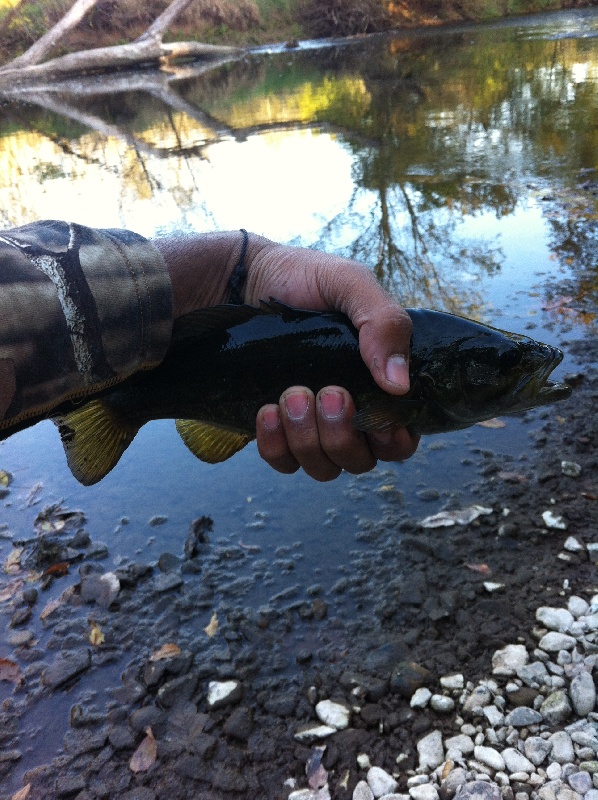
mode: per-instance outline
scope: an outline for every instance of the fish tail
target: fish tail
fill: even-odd
[[[95,399],[87,402],[78,409],[63,415],[56,416],[53,420],[58,427],[69,467],[75,478],[84,485],[91,485],[96,483],[112,470],[134,438],[139,428],[125,423],[104,399]]]

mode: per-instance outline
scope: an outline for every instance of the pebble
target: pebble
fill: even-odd
[[[412,800],[439,800],[439,795],[437,787],[432,784],[428,783],[422,785],[413,787],[409,789],[409,794]]]
[[[517,676],[528,686],[534,688],[539,688],[547,683],[549,676],[545,665],[540,661],[535,661],[520,668],[517,672]]]
[[[492,671],[493,675],[502,676],[513,676],[517,674],[517,670],[524,666],[528,660],[528,654],[524,645],[508,645],[507,646],[495,652],[492,657]]]
[[[569,630],[574,620],[572,613],[568,610],[564,608],[544,607],[537,608],[536,615],[536,620],[551,630],[565,633]]]
[[[464,755],[468,755],[474,752],[474,742],[471,737],[463,734],[460,734],[446,739],[445,744],[447,750],[456,750]]]
[[[317,715],[321,722],[338,730],[342,730],[348,727],[349,725],[351,711],[346,705],[329,700],[322,700],[316,704],[315,709]]]
[[[502,755],[507,769],[509,773],[523,772],[530,773],[536,771],[533,763],[516,749],[511,747],[502,751]]]
[[[418,741],[417,747],[420,768],[428,769],[431,771],[437,768],[444,760],[444,750],[441,732],[436,729]]]
[[[502,725],[504,721],[504,714],[494,705],[489,705],[483,709],[483,714],[486,719],[488,723],[491,727],[498,727]]]
[[[551,743],[545,739],[535,736],[529,736],[524,743],[524,751],[527,758],[536,766],[538,766],[543,763],[550,753],[552,749]]]
[[[410,701],[410,706],[413,708],[425,708],[430,700],[432,696],[432,692],[426,687],[421,687],[415,691]]]
[[[374,800],[374,795],[370,787],[367,782],[362,780],[357,783],[353,792],[352,800]],[[313,798],[313,794],[310,790],[309,798]],[[288,800],[291,800],[290,796]]]
[[[570,786],[573,790],[582,795],[589,791],[593,788],[592,779],[588,772],[581,771],[569,775],[567,779]]]
[[[572,710],[567,693],[561,689],[553,692],[545,699],[540,708],[540,712],[543,717],[545,722],[550,725],[558,725],[563,723],[571,716]]]
[[[580,717],[585,717],[594,709],[596,701],[596,688],[591,673],[584,671],[574,677],[571,682],[569,689],[569,693],[575,714]]]
[[[499,787],[495,784],[479,780],[475,780],[469,783],[462,784],[457,791],[455,795],[455,800],[502,800],[502,796]]]
[[[506,716],[505,721],[507,725],[511,725],[515,727],[521,727],[528,726],[539,723],[543,720],[542,714],[531,708],[524,706],[520,706],[515,708]]]
[[[549,737],[549,741],[552,746],[551,757],[557,762],[561,764],[572,762],[575,756],[573,747],[573,743],[569,734],[565,731],[558,731]]]
[[[463,674],[459,673],[457,674],[453,674],[440,677],[440,685],[444,688],[448,690],[461,691],[464,687],[464,678]]]
[[[329,736],[337,732],[337,729],[331,726],[320,724],[307,724],[302,726],[295,732],[294,737],[297,741],[310,743]]]
[[[398,786],[398,783],[395,778],[380,767],[374,766],[368,770],[367,777],[367,782],[373,794],[374,798],[379,798],[384,795],[394,793]],[[424,798],[419,799],[424,800]]]
[[[474,758],[494,770],[505,770],[505,762],[502,755],[498,751],[493,748],[484,746],[476,746],[474,749]]]
[[[576,641],[574,637],[566,634],[553,631],[550,631],[541,638],[538,645],[540,649],[550,653],[563,650],[570,651],[575,647]]]
[[[242,686],[240,682],[235,680],[229,680],[227,681],[211,681],[208,685],[207,705],[211,709],[221,708],[226,705],[234,703],[241,699],[242,695]]]
[[[568,524],[561,516],[555,515],[551,510],[547,510],[542,513],[542,518],[546,527],[550,529],[557,530],[567,530]]]
[[[432,709],[439,713],[449,713],[455,709],[455,701],[450,697],[437,694],[433,694],[430,700],[430,705]]]

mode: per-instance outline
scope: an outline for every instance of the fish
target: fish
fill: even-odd
[[[71,401],[53,413],[72,473],[84,486],[96,483],[112,470],[143,424],[156,419],[174,419],[183,442],[202,461],[213,464],[227,460],[256,437],[256,413],[265,403],[278,403],[281,393],[294,384],[307,386],[315,393],[327,385],[341,385],[351,393],[357,410],[353,423],[364,433],[404,426],[419,434],[434,434],[457,430],[500,415],[511,414],[564,399],[572,393],[568,384],[550,381],[548,377],[564,356],[557,348],[456,315],[427,309],[406,309],[413,323],[410,350],[410,391],[404,396],[392,396],[378,387],[359,352],[358,332],[347,316],[337,312],[297,309],[271,298],[258,306],[222,305],[193,311],[175,321],[170,345],[162,362],[151,370],[139,372],[119,384],[82,403]]]

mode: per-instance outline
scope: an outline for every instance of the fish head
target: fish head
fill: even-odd
[[[452,317],[447,323],[443,338],[437,338],[437,346],[429,349],[420,361],[419,374],[426,396],[446,420],[455,422],[455,426],[463,427],[496,416],[515,413],[555,402],[570,396],[571,388],[566,384],[550,380],[551,372],[562,362],[563,354],[558,348],[534,340],[527,336],[506,332],[466,319]]]

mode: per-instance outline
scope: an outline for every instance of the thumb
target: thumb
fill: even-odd
[[[391,301],[384,309],[377,309],[375,314],[368,315],[361,324],[354,322],[359,330],[359,342],[360,352],[375,381],[385,392],[395,395],[403,395],[409,391],[409,359],[412,325],[411,320],[406,311]]]

